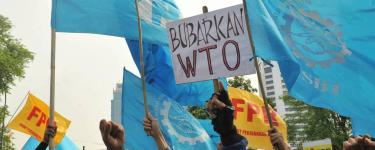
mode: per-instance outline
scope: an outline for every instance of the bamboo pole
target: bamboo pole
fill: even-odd
[[[54,126],[54,121],[55,103],[55,64],[56,46],[56,34],[55,29],[52,28],[51,31],[51,66],[50,83],[50,119],[49,126]],[[53,137],[50,137],[49,140],[49,148],[50,150],[54,150],[54,148]]]
[[[219,90],[219,83],[218,79],[213,79],[214,91],[214,92],[218,92]],[[203,14],[208,12],[208,7],[207,6],[203,6],[202,8]]]
[[[268,121],[271,129],[273,126],[273,124],[269,107],[266,97],[264,87],[262,80],[262,78],[260,70],[258,65],[258,61],[256,57],[253,59],[254,61],[255,69],[256,69],[259,86],[262,99],[263,99],[267,115]],[[252,37],[251,30],[248,13],[247,12],[247,5],[246,0],[243,0],[243,5],[245,13],[246,19],[246,21],[248,33],[249,38],[252,51],[254,57],[255,56],[256,56],[256,52],[255,47],[253,43],[253,39]]]
[[[140,57],[141,71],[142,87],[144,102],[144,109],[147,116],[149,112],[148,106],[147,97],[147,96],[145,80],[145,75],[144,62],[143,45],[142,34],[141,19],[139,11],[138,0],[135,0],[135,2],[137,14],[138,27],[139,33],[139,43]]]

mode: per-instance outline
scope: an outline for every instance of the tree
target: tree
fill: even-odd
[[[15,79],[19,79],[24,77],[26,65],[33,60],[33,53],[27,50],[20,42],[20,41],[13,37],[10,32],[12,26],[10,22],[7,18],[0,15],[0,96],[4,93],[8,93],[12,85],[14,85]],[[11,137],[9,129],[2,129],[0,132],[4,130],[4,140],[3,138],[4,143],[2,148],[7,149],[14,149],[14,145],[11,141]],[[9,113],[6,106],[0,108],[0,120],[2,124],[5,118]]]
[[[327,109],[320,108],[308,105],[289,96],[284,96],[283,99],[288,106],[296,112],[292,115],[287,115],[285,119],[288,126],[288,140],[291,142],[294,144],[301,145],[302,142],[307,141],[319,140],[327,138],[331,138],[332,142],[333,149],[342,149],[342,144],[349,136],[351,132],[351,123],[349,119],[334,112]],[[298,143],[293,143],[295,140],[300,142]],[[304,130],[299,130],[302,128]]]
[[[204,108],[203,108],[196,106],[190,106],[189,105],[188,110],[195,118],[200,119],[208,119],[209,117],[208,113],[205,112]]]
[[[5,128],[3,129],[4,131],[4,138],[1,142],[1,136],[0,139],[0,143],[3,141],[4,142],[1,149],[10,150],[15,150],[14,145],[11,141],[11,133],[9,129]],[[4,107],[0,107],[0,112],[2,112],[1,116],[0,117],[0,121],[3,122],[5,118],[5,117],[9,115],[9,113],[6,106]],[[1,133],[2,131],[2,130],[0,131]],[[1,144],[0,145],[1,147]]]
[[[15,38],[10,34],[10,31],[12,26],[10,22],[7,18],[0,15],[0,71],[0,93],[9,92],[10,86],[14,85],[14,81],[18,78],[23,78],[25,73],[24,69],[28,63],[33,60],[33,53],[29,51]]]
[[[228,82],[229,86],[237,88],[244,90],[245,90],[251,93],[256,92],[257,92],[257,89],[252,87],[251,84],[251,80],[249,79],[245,79],[244,76],[236,76],[232,79],[229,79]],[[274,97],[273,99],[269,98],[266,99],[266,100],[272,108],[274,108],[276,107],[276,103]]]
[[[251,81],[249,79],[245,79],[244,76],[236,76],[232,79],[229,79],[228,82],[229,86],[237,88],[248,91],[249,92],[256,92],[257,90],[257,89],[252,87],[251,85]]]

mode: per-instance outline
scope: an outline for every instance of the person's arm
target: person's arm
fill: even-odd
[[[35,150],[46,150],[48,146],[48,142],[45,142],[44,141],[40,142],[40,144],[38,146]]]
[[[49,138],[52,137],[52,139],[55,135],[57,130],[57,127],[47,126],[46,131],[45,131],[43,140],[38,146],[35,150],[43,150],[47,149],[49,142]]]
[[[218,109],[220,113],[222,118],[221,119],[223,122],[223,128],[228,129],[232,128],[234,124],[233,122],[234,118],[234,110],[232,106],[232,104],[229,98],[228,92],[224,89],[223,85],[220,81],[219,83],[219,92],[215,93],[211,100],[214,108]]]
[[[99,126],[104,144],[105,144],[108,150],[123,150],[124,148],[125,137],[124,136],[124,130],[122,126],[111,121],[107,121],[103,119],[103,120],[100,121],[100,126]]]
[[[162,133],[158,124],[157,120],[152,117],[150,113],[144,118],[144,124],[143,122],[145,132],[148,136],[152,136],[156,143],[158,147],[158,150],[168,150],[170,149]]]
[[[358,150],[362,149],[369,150],[374,150],[375,148],[375,141],[372,141],[370,136],[364,135],[366,136],[360,137],[362,136],[353,137],[353,138],[351,137],[346,141],[343,142],[343,150]]]
[[[166,141],[165,140],[163,135],[162,134],[159,136],[153,136],[154,139],[157,144],[158,148],[158,150],[168,150],[170,149]]]
[[[275,149],[282,150],[289,150],[291,149],[289,145],[285,142],[283,137],[274,126],[273,128],[271,128],[268,132],[268,133],[270,137],[271,142],[274,147],[278,147]]]

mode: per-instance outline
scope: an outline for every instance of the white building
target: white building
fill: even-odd
[[[278,63],[274,61],[270,63],[274,66],[272,67],[264,63],[263,62],[260,66],[260,72],[261,70],[263,84],[265,89],[266,97],[272,100],[273,101],[269,103],[275,103],[275,108],[279,115],[285,120],[287,116],[294,116],[296,112],[292,108],[285,104],[282,98],[283,96],[288,94],[288,91],[281,74]],[[304,123],[298,123],[300,124],[296,124],[298,133],[297,137],[302,138],[304,137],[303,132],[302,134],[303,130]],[[298,143],[302,142],[298,140],[296,141],[289,141],[292,142],[292,150],[298,148],[293,143]]]
[[[272,61],[271,64],[272,63],[273,67],[270,66],[264,63],[263,62],[260,66],[260,70],[262,75],[262,79],[265,90],[266,97],[272,100],[271,101],[271,102],[276,104],[276,108],[275,108],[279,115],[283,118],[285,118],[286,114],[294,113],[292,112],[285,104],[281,97],[287,94],[287,89],[286,87],[280,71],[277,62]]]
[[[113,91],[113,99],[111,101],[111,120],[117,123],[120,123],[121,125],[121,111],[122,105],[121,101],[122,95],[122,84],[117,82],[116,87]]]

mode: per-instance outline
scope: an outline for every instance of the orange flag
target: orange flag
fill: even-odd
[[[39,141],[43,140],[45,130],[49,122],[49,106],[41,100],[33,95],[29,93],[28,95],[28,99],[25,105],[22,109],[17,115],[7,126],[7,127],[24,133],[30,135],[34,137]],[[59,144],[63,138],[70,124],[70,121],[55,111],[55,123],[57,126],[57,132],[54,139],[54,144]]]
[[[248,147],[261,149],[272,150],[272,145],[267,131],[270,129],[268,121],[264,103],[262,99],[254,94],[237,88],[229,87],[228,90],[230,98],[235,109],[234,115],[235,117],[234,123],[236,126],[239,134],[240,134],[247,138],[248,142],[249,142]],[[286,141],[287,138],[287,129],[286,124],[282,118],[270,107],[273,124],[283,136]]]

